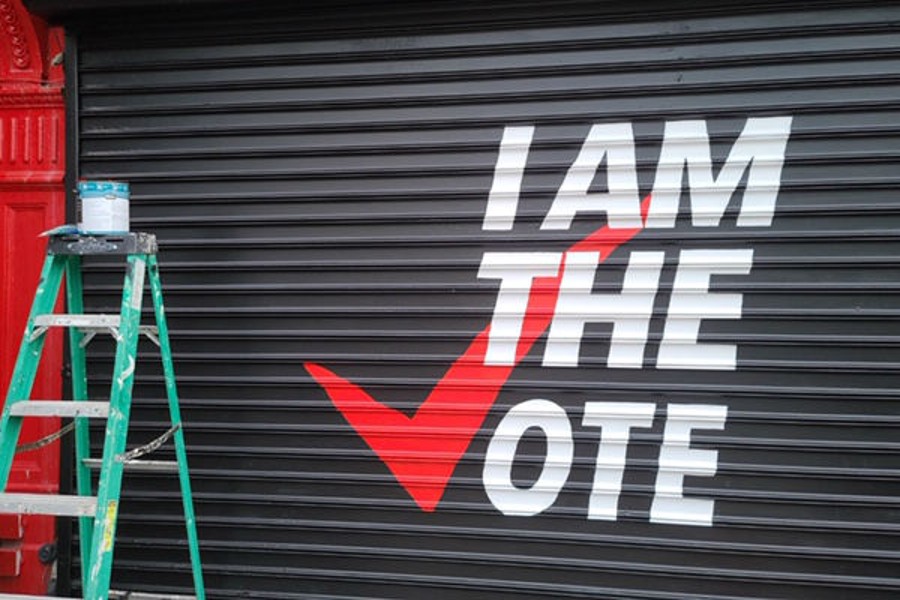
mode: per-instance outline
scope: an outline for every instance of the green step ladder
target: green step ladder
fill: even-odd
[[[46,258],[10,384],[0,426],[0,492],[5,491],[15,454],[51,442],[67,430],[75,430],[75,466],[77,495],[0,494],[0,513],[43,514],[79,518],[83,598],[87,600],[129,599],[205,599],[189,473],[157,259],[157,243],[153,234],[135,232],[121,235],[50,235]],[[110,591],[114,541],[124,469],[177,473],[180,483],[196,596]],[[135,450],[125,451],[139,335],[148,335],[160,348],[172,427],[159,438]],[[84,314],[82,274],[82,256],[115,255],[126,256],[127,266],[119,315]],[[69,328],[73,400],[29,400],[47,332],[52,326]],[[97,333],[110,333],[117,343],[109,401],[88,401],[85,346]],[[17,447],[22,422],[25,417],[66,417],[74,419],[66,428],[37,443]],[[94,417],[107,419],[102,458],[90,458],[89,420]],[[156,326],[140,325],[145,277],[149,276]],[[176,461],[136,460],[140,456],[158,448],[169,439],[174,439]],[[68,314],[53,314],[63,276],[65,274]],[[91,471],[99,467],[98,494],[92,494]],[[30,599],[50,597],[0,594],[0,599]]]

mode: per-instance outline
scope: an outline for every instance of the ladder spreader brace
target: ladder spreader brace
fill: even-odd
[[[156,238],[153,234],[135,232],[121,235],[54,234],[49,239],[46,258],[14,370],[0,421],[0,492],[6,489],[15,452],[35,449],[39,445],[17,446],[24,417],[71,417],[74,422],[46,439],[53,441],[71,427],[75,432],[75,466],[77,495],[0,494],[0,513],[46,514],[79,518],[83,598],[93,600],[127,597],[136,600],[205,598],[185,444],[158,267]],[[178,472],[196,596],[110,591],[113,551],[123,472],[128,467],[151,472]],[[160,349],[172,427],[160,437],[130,452],[125,450],[131,404],[138,336],[145,333]],[[92,255],[120,255],[126,257],[127,268],[119,315],[84,314],[81,257]],[[68,327],[72,375],[72,400],[30,400],[31,393],[47,331],[52,327]],[[117,343],[109,401],[88,401],[85,346],[99,332],[110,332]],[[102,458],[91,458],[88,418],[107,419]],[[156,449],[171,438],[174,442],[176,461],[139,461],[133,459]],[[140,326],[145,277],[149,279],[156,325]],[[68,314],[52,313],[65,274]],[[92,492],[91,469],[100,469],[96,496]],[[50,597],[0,594],[0,599],[12,600]]]

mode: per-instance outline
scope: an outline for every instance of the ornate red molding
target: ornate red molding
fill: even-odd
[[[25,9],[19,0],[0,0],[0,85],[7,85],[13,81],[26,81],[34,83],[42,80],[45,74],[43,55],[47,47],[47,28],[43,22],[32,17]]]
[[[56,89],[47,90],[43,89],[37,91],[25,89],[4,89],[0,86],[0,107],[57,107],[61,106],[61,101],[60,90]]]
[[[29,14],[19,0],[0,0],[0,185],[26,185],[62,182],[64,175],[64,103],[62,93],[62,68],[52,65],[52,57],[62,51],[62,30],[49,30],[41,20]]]
[[[31,64],[32,59],[25,31],[16,6],[9,0],[0,0],[0,22],[9,41],[10,51],[13,66],[18,69],[27,69]]]

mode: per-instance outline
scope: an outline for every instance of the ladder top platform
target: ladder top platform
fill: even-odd
[[[47,254],[60,255],[107,255],[156,254],[158,249],[156,238],[154,234],[142,232],[129,232],[120,234],[76,234],[70,233],[51,235],[47,249]]]

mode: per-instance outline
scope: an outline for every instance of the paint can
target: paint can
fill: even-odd
[[[79,230],[86,233],[102,234],[119,233],[129,232],[129,206],[130,192],[128,183],[111,181],[80,181],[77,186],[80,200],[81,219],[79,223]]]

